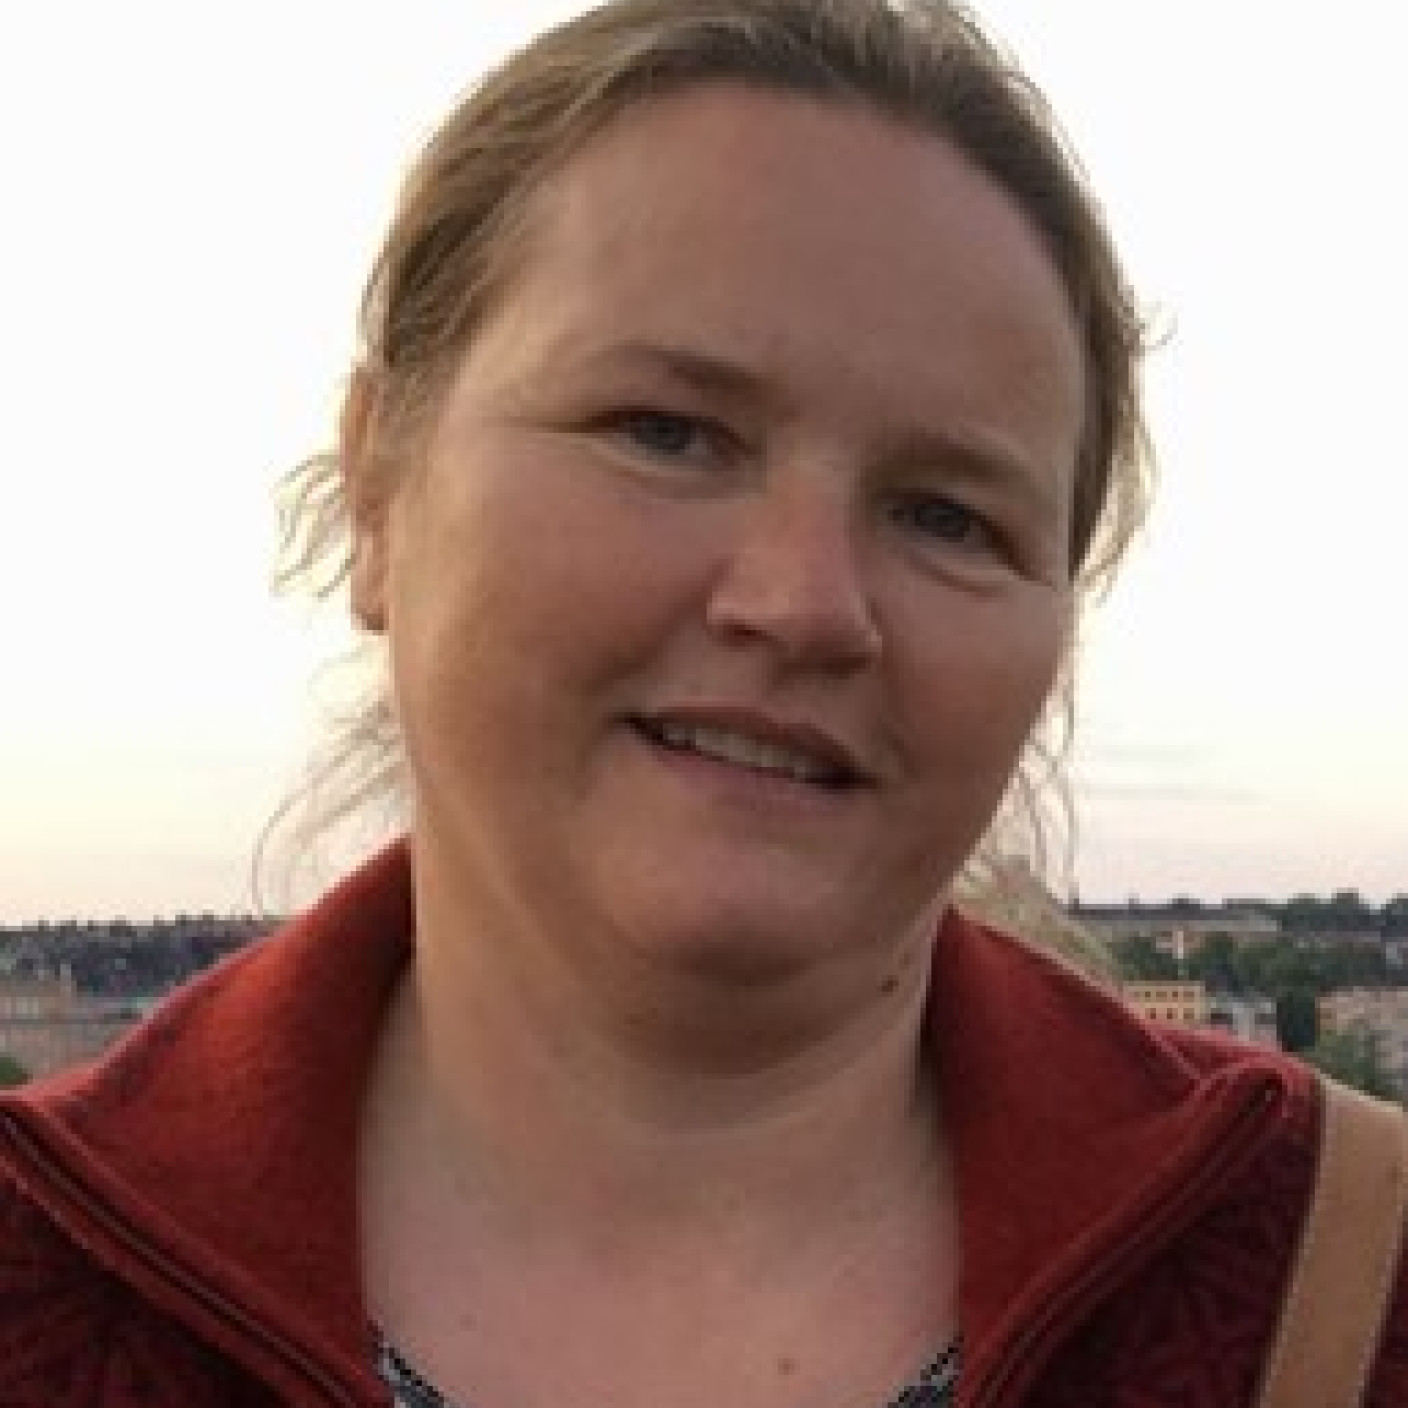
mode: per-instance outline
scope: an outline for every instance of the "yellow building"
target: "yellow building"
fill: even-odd
[[[1199,981],[1167,981],[1128,981],[1120,985],[1125,1002],[1138,1014],[1146,1019],[1198,1027],[1208,1026],[1210,1017],[1208,996],[1204,984]]]

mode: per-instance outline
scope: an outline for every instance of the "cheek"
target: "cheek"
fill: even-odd
[[[546,456],[516,457],[506,448],[438,475],[425,504],[403,518],[394,570],[392,645],[402,709],[435,730],[437,744],[472,727],[469,720],[512,732],[545,727],[546,717],[575,699],[593,697],[652,648],[670,595],[652,565],[651,539],[594,495],[575,464],[560,468]]]
[[[513,601],[492,556],[481,551],[459,497],[447,491],[445,475],[428,481],[424,495],[399,504],[392,521],[389,561],[389,646],[395,702],[409,760],[419,783],[434,770],[431,763],[472,751],[474,739],[483,733],[482,717],[493,708],[489,688],[503,676],[496,658],[494,623],[508,624],[504,614]]]
[[[1051,694],[1069,636],[1070,604],[1067,594],[1035,588],[1017,600],[967,613],[949,613],[944,631],[932,633],[906,690],[906,715],[927,759],[968,780],[982,793],[1002,790]]]

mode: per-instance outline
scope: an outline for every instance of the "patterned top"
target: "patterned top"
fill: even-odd
[[[956,1338],[931,1359],[911,1383],[890,1399],[884,1408],[951,1408],[955,1401],[961,1354],[961,1341]],[[397,1408],[458,1408],[412,1366],[395,1347],[378,1336],[378,1370],[385,1383],[391,1388]]]

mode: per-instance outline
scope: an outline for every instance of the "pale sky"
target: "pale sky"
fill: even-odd
[[[0,17],[0,144],[4,501],[0,596],[7,609],[0,693],[0,921],[246,908],[251,847],[263,821],[292,781],[314,727],[311,676],[340,633],[270,599],[271,487],[281,470],[324,444],[351,346],[355,301],[403,168],[431,124],[486,63],[572,3],[282,0],[192,5],[171,0],[50,0]],[[1401,8],[1387,0],[1346,0],[1334,9],[1277,1],[984,0],[977,9],[1046,89],[1101,192],[1137,288],[1169,335],[1148,376],[1162,484],[1151,533],[1091,631],[1083,686],[1078,883],[1086,899],[1269,894],[1357,887],[1376,901],[1408,888],[1408,506],[1407,205],[1400,192],[1408,117]]]

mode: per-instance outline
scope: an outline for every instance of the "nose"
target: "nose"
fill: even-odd
[[[791,473],[780,471],[765,476],[739,509],[725,561],[712,586],[707,613],[709,628],[722,637],[768,645],[788,666],[840,673],[858,670],[874,660],[881,650],[881,637],[852,507],[843,482],[822,467],[814,466]]]

